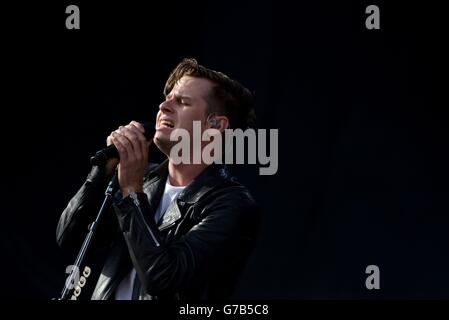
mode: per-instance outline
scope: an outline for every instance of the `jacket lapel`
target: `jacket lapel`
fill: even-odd
[[[228,178],[229,174],[225,166],[216,164],[211,164],[198,175],[179,195],[178,200],[181,202],[189,203],[191,204],[195,203],[207,193],[211,190],[215,188]]]
[[[159,227],[158,225],[159,230],[163,230],[174,224],[174,223],[182,217],[182,215],[178,206],[175,198],[170,204],[167,209],[165,213],[166,214],[163,214]]]
[[[143,191],[147,194],[149,205],[150,214],[150,218],[154,219],[154,217],[162,197],[164,190],[167,177],[166,169],[167,168],[163,166],[167,163],[164,162],[153,171],[149,173],[147,178],[143,185]]]
[[[182,213],[177,203],[187,203],[192,204],[197,202],[202,196],[215,187],[221,182],[228,177],[228,173],[224,166],[213,164],[209,166],[189,184],[169,206],[159,222],[158,225],[159,230],[163,230],[171,226],[182,217]],[[144,184],[144,191],[148,196],[149,203],[152,217],[153,219],[162,198],[168,173],[168,162],[167,160],[149,173],[145,183]]]

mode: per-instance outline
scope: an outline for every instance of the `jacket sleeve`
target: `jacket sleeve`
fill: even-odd
[[[88,225],[94,221],[102,203],[109,178],[99,167],[93,166],[86,180],[76,194],[70,201],[60,217],[56,232],[56,239],[59,246],[65,249],[79,250],[88,231]],[[104,246],[110,243],[111,234],[114,228],[115,221],[115,231],[118,227],[113,212],[105,215],[97,230],[93,244],[94,247],[100,246]]]
[[[214,195],[214,199],[199,213],[199,220],[183,235],[169,244],[161,243],[160,234],[153,220],[145,218],[148,207],[148,200],[146,194],[137,192],[137,198],[127,197],[118,201],[115,205],[118,221],[128,247],[131,259],[144,288],[148,294],[155,295],[174,293],[185,290],[194,290],[201,287],[209,279],[232,269],[233,264],[237,265],[245,259],[255,239],[259,222],[259,211],[254,201],[244,192],[232,192],[226,187],[227,191]],[[197,215],[198,213],[188,212],[186,214]]]

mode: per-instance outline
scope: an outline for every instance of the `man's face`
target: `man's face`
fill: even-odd
[[[161,103],[159,107],[159,111],[156,118],[156,132],[154,138],[155,143],[161,151],[168,155],[172,146],[178,142],[170,140],[170,135],[175,128],[182,128],[188,131],[192,138],[193,121],[201,121],[202,133],[206,128],[206,122],[207,98],[210,93],[213,86],[212,82],[206,79],[187,76],[183,76],[175,85],[170,93],[166,96],[166,100]]]

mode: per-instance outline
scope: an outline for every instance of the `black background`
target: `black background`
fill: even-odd
[[[448,111],[444,88],[447,75],[442,72],[444,43],[447,39],[442,8],[435,4],[413,4],[406,2],[320,1],[295,2],[267,1],[152,1],[146,5],[136,2],[64,2],[49,4],[2,5],[2,186],[0,247],[1,251],[2,298],[48,299],[59,295],[65,276],[65,267],[74,262],[74,255],[59,250],[55,241],[55,229],[62,210],[83,182],[89,170],[89,155],[104,145],[106,136],[119,125],[135,120],[153,119],[163,97],[162,90],[168,74],[183,57],[195,57],[205,66],[225,72],[255,91],[259,128],[279,128],[279,170],[275,176],[259,176],[257,166],[233,168],[236,175],[249,187],[264,210],[264,221],[259,243],[244,272],[234,297],[263,299],[344,298],[449,298]],[[366,30],[365,9],[370,3],[380,6],[381,30]],[[67,30],[65,9],[68,4],[78,4],[81,12],[81,30]],[[372,263],[380,268],[381,290],[367,290],[365,268]]]

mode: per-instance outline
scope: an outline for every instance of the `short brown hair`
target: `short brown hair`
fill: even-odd
[[[226,75],[222,73],[205,67],[201,65],[194,59],[186,58],[181,61],[171,73],[165,85],[164,91],[164,95],[168,95],[179,80],[184,76],[189,76],[208,79],[215,84],[212,90],[210,98],[208,102],[208,114],[214,113],[227,116],[229,120],[229,127],[233,129],[240,128],[244,130],[248,128],[255,128],[254,98],[252,93],[246,88],[238,82],[230,78]]]

